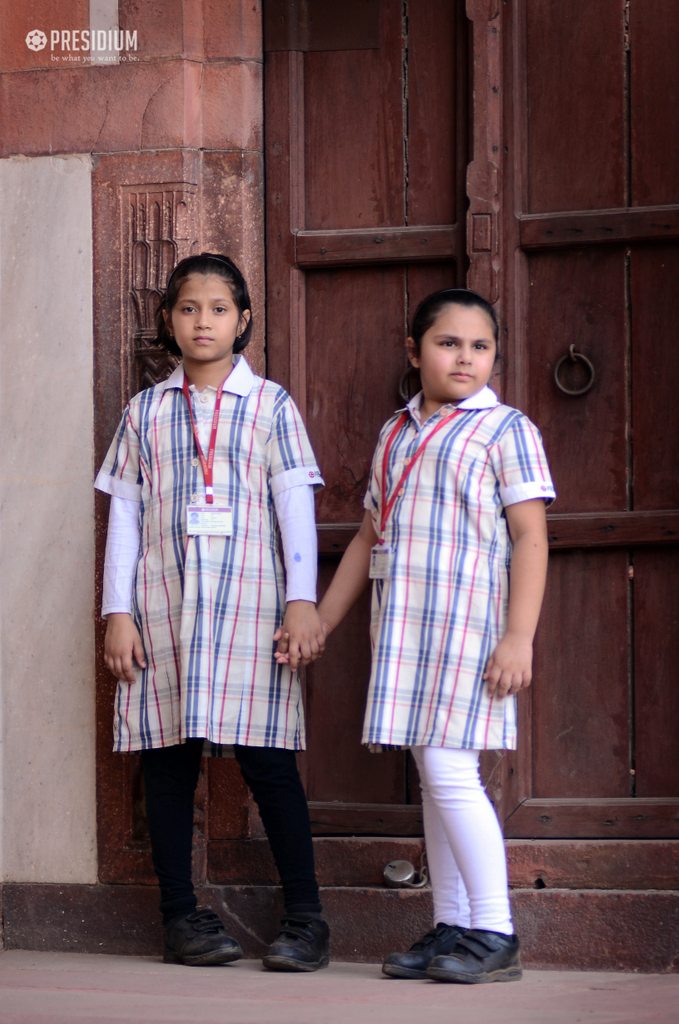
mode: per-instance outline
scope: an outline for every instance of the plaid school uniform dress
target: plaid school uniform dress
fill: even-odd
[[[501,404],[489,387],[458,404],[459,414],[430,439],[396,499],[385,528],[385,542],[394,552],[390,578],[374,581],[371,630],[373,657],[363,736],[365,744],[404,746],[424,745],[479,749],[513,749],[516,745],[516,697],[490,698],[483,677],[487,661],[506,628],[511,546],[503,507],[528,499],[556,497],[538,429],[519,411]],[[408,417],[394,438],[388,456],[386,491],[387,502],[415,450],[455,408],[447,405],[421,425],[417,411],[422,397],[418,395],[407,406]],[[379,536],[384,448],[399,418],[399,412],[382,427],[364,503]]]
[[[181,364],[166,381],[135,396],[127,407],[94,486],[110,494],[140,500],[141,545],[135,575],[132,614],[145,646],[147,669],[135,667],[136,683],[119,682],[115,701],[114,750],[131,751],[176,744],[192,737],[204,737],[215,745],[245,745],[303,749],[306,741],[299,676],[273,660],[273,634],[284,616],[284,576],[276,544],[274,494],[294,486],[323,484],[300,414],[288,394],[279,385],[255,376],[241,355],[224,384],[214,460],[214,502],[233,509],[233,536],[186,536],[186,505],[205,502],[205,487],[182,385],[184,376]],[[198,429],[205,418],[200,402],[204,394],[190,393]]]

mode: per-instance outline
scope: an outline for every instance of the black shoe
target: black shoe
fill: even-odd
[[[426,969],[434,957],[451,952],[460,938],[464,933],[464,929],[454,926],[439,924],[411,946],[407,952],[389,954],[382,965],[382,972],[390,977],[423,979],[427,977]]]
[[[325,921],[303,915],[290,914],[282,919],[280,933],[269,947],[263,961],[265,967],[274,970],[287,971],[310,972],[329,965],[329,928]]]
[[[165,949],[163,959],[165,963],[181,964],[194,966],[223,964],[240,959],[243,955],[242,949],[236,940],[228,936],[220,918],[212,910],[203,909],[172,919],[164,925]]]
[[[519,981],[523,975],[519,953],[519,940],[517,935],[506,935],[492,931],[478,930],[467,930],[463,935],[450,955],[438,955],[431,963],[426,973],[427,977],[438,981],[477,984],[481,983]]]

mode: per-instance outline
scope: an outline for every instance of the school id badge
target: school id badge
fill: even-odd
[[[231,507],[219,506],[213,504],[197,505],[187,505],[187,532],[189,536],[217,536],[230,537],[233,532],[233,515]]]
[[[390,578],[393,559],[393,549],[389,546],[385,544],[378,544],[372,547],[371,551],[369,571],[369,578],[375,580],[381,580]]]

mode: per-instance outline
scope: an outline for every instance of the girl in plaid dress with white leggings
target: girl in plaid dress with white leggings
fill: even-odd
[[[298,668],[320,652],[325,640],[316,609],[316,551],[313,488],[323,482],[298,411],[282,387],[254,375],[242,355],[253,327],[247,288],[239,269],[224,255],[205,253],[182,260],[171,274],[158,313],[158,343],[183,360],[167,380],[135,396],[128,405],[95,485],[112,496],[104,578],[103,613],[108,619],[104,659],[118,680],[114,719],[115,750],[141,752],[153,863],[160,883],[166,962],[194,965],[217,964],[238,959],[243,953],[213,910],[198,910],[191,877],[194,794],[204,747],[231,747],[258,805],[281,879],[286,912],[281,930],[263,960],[270,969],[311,971],[328,964],[328,928],[321,915],[308,810],[294,755],[306,742]],[[289,665],[276,664],[273,635],[282,622],[293,643]],[[279,525],[287,571],[285,581],[275,539]]]
[[[480,750],[516,747],[516,694],[531,682],[532,644],[542,601],[547,563],[545,501],[555,497],[539,432],[521,412],[501,404],[488,386],[497,353],[498,326],[493,308],[477,294],[464,289],[448,289],[429,296],[417,309],[407,346],[410,362],[419,372],[422,390],[383,427],[374,458],[361,529],[349,547],[318,610],[327,633],[338,624],[364,588],[369,576],[374,579],[372,614],[373,659],[363,738],[365,744],[410,748],[418,767],[422,792],[425,838],[434,900],[434,928],[405,952],[389,954],[382,971],[392,977],[474,983],[520,979],[519,943],[511,920],[503,839],[498,820],[482,786],[478,768]]]

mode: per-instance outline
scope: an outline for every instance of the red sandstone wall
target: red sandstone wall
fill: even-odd
[[[109,265],[101,255],[125,252],[125,217],[97,223],[102,189],[124,211],[123,187],[139,182],[147,194],[163,192],[168,184],[185,183],[193,188],[192,237],[181,243],[195,249],[227,251],[242,265],[250,285],[257,329],[248,355],[258,373],[264,370],[264,302],[261,2],[249,0],[119,0],[119,28],[137,35],[137,51],[121,52],[125,59],[116,64],[92,64],[87,52],[61,49],[61,38],[53,47],[51,31],[90,29],[88,0],[30,0],[23,4],[5,4],[0,12],[0,157],[92,152],[95,157],[94,233],[98,241],[96,303],[98,328],[109,338],[123,329],[125,309],[116,309],[104,294]],[[43,50],[33,51],[26,44],[26,34],[39,28],[49,39]],[[121,308],[129,289],[123,266]]]

